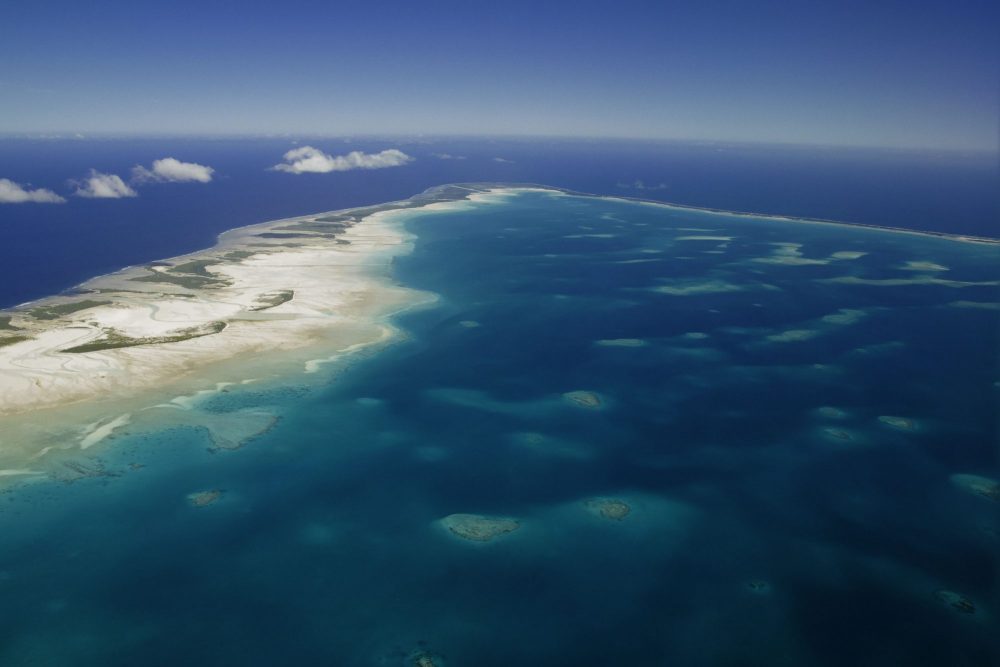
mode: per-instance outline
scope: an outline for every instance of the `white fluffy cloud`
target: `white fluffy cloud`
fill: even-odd
[[[67,200],[50,190],[41,188],[30,190],[13,181],[8,179],[0,178],[0,203],[63,203]]]
[[[161,182],[192,182],[209,183],[215,170],[211,167],[195,163],[183,162],[171,157],[152,161],[151,169],[138,165],[132,169],[133,181],[140,182],[156,181]]]
[[[401,166],[415,159],[397,149],[389,149],[376,153],[367,154],[360,151],[355,151],[339,156],[331,156],[312,146],[304,146],[287,152],[283,155],[285,162],[274,166],[274,170],[297,174],[306,173],[324,173],[334,171],[346,171],[356,169],[374,169]]]
[[[104,174],[92,169],[88,177],[76,183],[77,188],[75,195],[87,198],[115,198],[134,197],[138,194],[118,176],[113,174]]]

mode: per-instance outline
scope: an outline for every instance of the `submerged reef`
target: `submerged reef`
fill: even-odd
[[[960,489],[995,502],[1000,502],[1000,483],[996,480],[978,475],[968,474],[955,474],[950,477],[951,482]]]
[[[771,588],[770,583],[764,580],[756,579],[746,583],[746,588],[751,592],[755,594],[765,594],[770,592]]]
[[[212,504],[219,500],[223,494],[223,491],[218,489],[211,489],[213,490],[208,490],[190,493],[187,497],[188,502],[195,507],[204,507]]]
[[[917,427],[916,423],[911,419],[895,416],[882,415],[878,417],[878,420],[885,425],[898,430],[905,431],[915,431]]]
[[[959,613],[972,615],[976,613],[976,606],[971,600],[955,592],[947,590],[937,590],[934,594],[937,599],[951,609]]]
[[[616,339],[603,339],[596,341],[596,344],[603,347],[623,347],[628,348],[643,347],[648,345],[647,341],[637,338],[618,338]]]
[[[569,392],[563,394],[563,398],[568,401],[571,405],[578,407],[589,409],[598,409],[604,406],[601,397],[596,393],[589,391],[578,390]]]
[[[853,441],[854,437],[848,432],[842,429],[832,428],[823,428],[824,434],[829,438],[845,442]]]
[[[415,652],[410,655],[411,664],[415,667],[440,667],[440,663],[434,659],[437,657],[425,651],[421,650]]]
[[[470,514],[453,514],[441,519],[442,525],[453,534],[465,540],[481,542],[488,542],[496,538],[514,532],[520,528],[520,522],[511,518],[486,516]]]
[[[605,519],[620,521],[630,514],[631,508],[625,501],[613,498],[594,498],[586,501],[585,506],[590,513]]]

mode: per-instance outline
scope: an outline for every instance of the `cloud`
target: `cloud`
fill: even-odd
[[[115,198],[134,197],[138,194],[118,176],[113,174],[104,174],[91,168],[89,176],[81,181],[74,182],[77,188],[75,195],[87,198]]]
[[[194,182],[209,183],[215,170],[211,167],[195,163],[183,162],[171,157],[153,161],[151,170],[139,165],[133,168],[133,181],[139,183],[152,181],[161,182]]]
[[[453,155],[445,153],[432,153],[432,156],[442,160],[465,160],[466,158],[465,156]]]
[[[0,203],[63,203],[67,200],[50,190],[42,188],[31,190],[27,189],[19,184],[8,179],[0,178]]]
[[[389,149],[376,153],[367,154],[360,151],[352,151],[346,155],[331,156],[312,146],[304,146],[287,152],[283,155],[285,162],[274,166],[274,170],[297,174],[306,173],[325,173],[333,171],[346,171],[356,169],[374,169],[401,166],[415,159],[397,149]]]
[[[507,159],[506,159],[502,157],[495,157],[494,156],[493,161],[500,163],[512,163],[515,161]]]

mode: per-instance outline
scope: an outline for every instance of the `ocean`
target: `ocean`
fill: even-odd
[[[213,139],[167,138],[159,139],[0,139],[0,177],[54,190],[70,199],[65,205],[8,205],[0,207],[0,308],[58,293],[94,276],[211,246],[219,233],[231,228],[275,219],[408,198],[428,188],[454,182],[530,182],[595,194],[632,196],[702,207],[827,219],[962,234],[997,236],[1000,217],[1000,167],[995,154],[982,154],[670,142],[483,139]],[[91,168],[127,178],[131,167],[168,156],[213,167],[217,171],[211,184],[152,183],[139,189],[140,197],[114,200],[83,199],[70,196],[74,189],[68,180],[84,178]],[[286,151],[298,145],[313,145],[334,156],[357,150],[372,152],[397,147],[416,159],[400,168],[298,175],[269,171]]]
[[[274,427],[233,451],[218,450],[203,429],[177,426],[133,435],[126,430],[85,453],[59,480],[16,486],[0,497],[0,665],[230,664],[432,665],[989,665],[1000,656],[997,510],[998,246],[865,228],[743,216],[546,191],[523,191],[473,206],[404,214],[415,248],[392,266],[396,282],[439,295],[437,301],[395,317],[404,339],[307,377],[220,389],[195,405],[206,420],[252,408],[281,417]],[[47,239],[57,249],[48,290],[64,289],[99,271],[211,245],[215,233],[236,224],[406,197],[428,185],[477,179],[542,182],[582,191],[984,235],[995,192],[946,206],[941,191],[917,185],[950,170],[939,160],[903,171],[892,160],[858,171],[833,158],[787,153],[719,158],[702,150],[653,159],[647,146],[620,146],[589,162],[582,143],[557,157],[540,145],[494,143],[433,148],[466,160],[426,158],[397,169],[299,177],[262,171],[253,178],[282,180],[283,186],[251,188],[224,205],[244,168],[207,186],[151,185],[137,199],[93,203],[87,223]],[[14,208],[13,228],[42,257],[42,217],[62,231],[78,203],[57,207]],[[4,260],[9,303],[39,296],[30,253]],[[191,146],[179,159],[226,165]],[[123,236],[101,259],[81,250]],[[113,205],[147,211],[141,233],[135,219]],[[810,177],[796,160],[827,166]],[[468,515],[482,518],[474,531],[462,529]]]

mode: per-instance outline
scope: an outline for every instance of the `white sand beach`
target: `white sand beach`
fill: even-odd
[[[470,193],[467,199],[431,202],[419,207],[385,207],[353,217],[347,212],[307,216],[231,230],[211,249],[89,280],[72,294],[44,299],[9,311],[11,325],[0,338],[0,467],[18,470],[51,450],[88,449],[147,419],[152,409],[159,419],[183,421],[184,398],[215,392],[230,383],[243,383],[294,368],[300,373],[314,373],[325,365],[375,345],[388,344],[401,333],[388,320],[393,313],[433,300],[435,296],[396,285],[389,274],[393,259],[412,250],[413,237],[402,227],[405,218],[423,211],[440,211],[505,200],[503,189]]]

